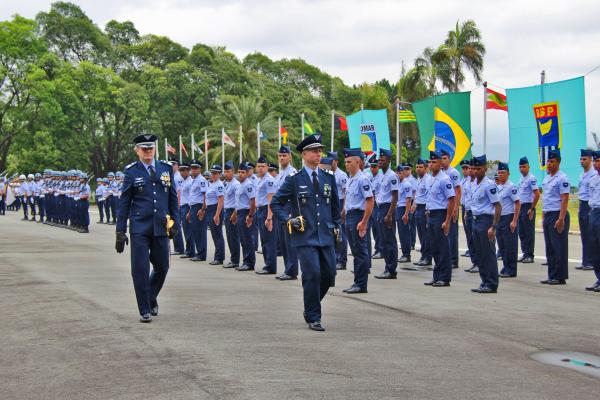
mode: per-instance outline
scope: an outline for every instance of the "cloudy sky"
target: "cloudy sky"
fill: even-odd
[[[251,0],[111,0],[95,1],[75,1],[100,28],[111,19],[133,21],[140,32],[166,35],[190,48],[196,43],[225,46],[240,57],[257,50],[274,59],[300,57],[350,84],[375,81],[384,77],[394,82],[399,78],[402,62],[409,66],[426,46],[438,46],[457,20],[474,19],[480,28],[487,49],[484,78],[498,88],[508,88],[538,84],[541,70],[546,70],[548,82],[584,75],[600,63],[600,7],[597,0],[531,0],[475,1],[471,0],[383,1]],[[489,111],[488,116],[488,153],[495,158],[507,159],[508,153],[507,117],[505,112]],[[600,132],[600,69],[586,77],[587,130]],[[48,10],[51,2],[40,0],[0,1],[0,19],[7,19],[16,13],[32,18],[41,10]],[[482,90],[470,79],[462,89],[472,91],[472,128],[475,153],[482,151]]]

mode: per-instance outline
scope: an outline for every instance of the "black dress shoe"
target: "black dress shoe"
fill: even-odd
[[[265,269],[261,269],[263,270],[255,271],[255,273],[261,275],[265,275],[276,274],[276,272],[272,272],[272,271]]]
[[[223,263],[223,261],[216,260],[212,260],[214,261],[209,262],[209,265],[222,265]]]
[[[423,260],[420,265],[421,266],[425,267],[426,266],[432,266],[432,261],[430,260]]]
[[[566,284],[566,280],[559,280],[551,279],[553,280],[548,280],[547,283],[549,285],[564,285]]]
[[[345,290],[346,293],[349,294],[364,293],[368,293],[367,289],[362,289],[356,285]]]
[[[548,262],[546,261],[544,262],[542,262],[541,265],[544,266],[548,266]]]
[[[152,321],[152,317],[151,317],[150,313],[147,313],[140,316],[140,322],[145,323],[150,323]]]
[[[422,263],[425,261],[421,259],[419,260],[418,261],[413,263],[413,265],[418,266],[422,266]]]
[[[467,251],[460,256],[464,257],[470,257],[470,251],[467,250]]]
[[[584,266],[583,265],[579,265],[574,268],[577,270],[583,270],[584,268]]]
[[[171,253],[171,255],[181,255],[184,253],[180,252],[175,252]]]
[[[376,252],[372,257],[372,259],[381,259],[383,258],[381,254],[378,252]]]
[[[336,264],[336,270],[346,270],[346,266],[341,264]]]
[[[488,287],[482,287],[478,289],[478,293],[485,294],[497,293],[497,289],[493,289]]]
[[[482,288],[483,287],[477,287],[479,288],[475,288],[471,289],[471,292],[475,293],[479,293]]]
[[[197,257],[193,257],[189,259],[191,260],[189,261],[197,262],[204,261],[206,260]]]
[[[293,280],[297,280],[297,277],[295,276],[291,276],[284,273],[275,278],[277,278],[279,280],[284,281]]]
[[[181,259],[191,258],[193,257],[187,254],[183,255],[180,256]]]
[[[254,269],[254,267],[251,267],[247,265],[243,265],[240,267],[236,268],[237,271],[241,271],[244,272],[249,271],[253,271]]]
[[[303,312],[303,316],[306,323],[309,324],[310,322],[308,319],[306,312]]]
[[[523,255],[519,258],[518,258],[517,262],[523,262],[524,259],[527,258],[525,255]]]
[[[586,265],[588,266],[583,266],[582,270],[585,271],[593,271],[595,268],[592,266]]]
[[[375,278],[380,279],[397,279],[397,278],[396,274],[393,274],[387,271],[386,271],[379,275],[376,275]]]
[[[513,275],[500,273],[499,276],[499,277],[504,278],[515,278],[516,276],[517,275]]]
[[[438,281],[434,281],[431,286],[434,287],[446,287],[450,286],[450,282]]]
[[[600,288],[600,281],[598,281],[591,286],[585,288],[586,291],[594,291],[599,288]]]
[[[224,268],[228,268],[226,269],[233,268],[237,268],[238,266],[238,264],[235,264],[231,262],[227,263],[227,264],[222,267]]]
[[[317,322],[309,322],[308,324],[308,328],[315,331],[325,331],[325,328],[322,326],[320,321],[315,321]]]
[[[431,286],[437,281],[432,280],[430,281],[426,282],[423,284],[427,286]]]
[[[402,256],[402,257],[398,259],[398,263],[407,263],[411,262],[411,258],[406,256]]]
[[[529,263],[533,263],[534,261],[535,260],[531,257],[528,257],[524,258],[521,262],[526,264]],[[542,265],[544,265],[543,263]],[[545,265],[547,265],[546,263]]]
[[[594,288],[594,292],[600,293],[600,286],[595,289]]]
[[[151,308],[151,315],[153,316],[157,316],[159,312],[159,308],[158,305],[156,306]]]
[[[459,268],[458,264],[453,264],[452,267],[452,269],[458,269]]]
[[[478,266],[474,266],[467,272],[474,273],[479,273],[479,268]]]

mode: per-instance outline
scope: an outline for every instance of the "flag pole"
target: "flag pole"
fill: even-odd
[[[168,145],[167,138],[163,139],[165,140],[165,157],[166,161],[168,161],[168,157],[169,158],[168,156],[167,145]]]
[[[239,128],[239,142],[240,146],[239,157],[239,163],[241,164],[242,162],[243,154],[242,150],[243,144],[242,145],[243,141],[242,135],[243,133],[242,129],[242,125],[240,125]]]
[[[334,149],[334,139],[335,121],[335,110],[332,109],[331,116],[331,150],[333,153]]]
[[[396,165],[399,165],[401,160],[402,145],[401,142],[401,133],[400,131],[401,127],[399,119],[399,107],[400,101],[397,97],[395,103],[396,113],[396,142],[397,148],[396,161]]]
[[[281,130],[282,124],[281,117],[279,117],[278,120],[278,151],[282,144]]]
[[[158,160],[159,160],[159,146],[158,148],[159,143],[157,139],[155,142],[155,150],[156,148],[155,155],[155,159]]]
[[[484,93],[483,98],[483,150],[483,154],[487,154],[487,82],[483,82]]]
[[[301,113],[301,140],[304,140],[305,135],[304,124],[304,113]]]
[[[224,136],[225,132],[224,131],[224,127],[222,127],[221,138],[221,149],[222,149],[221,153],[222,170],[224,171],[225,158],[224,145]]]
[[[195,157],[195,145],[194,147],[195,142],[194,138],[194,134],[192,132],[191,137],[191,143],[192,159],[196,158]]]
[[[261,151],[260,138],[261,133],[260,128],[260,123],[257,123],[257,158],[261,157],[260,156]]]
[[[179,159],[180,165],[182,162],[182,138],[180,134],[179,136]]]
[[[204,140],[205,154],[205,158],[206,168],[208,168],[208,148],[207,135],[207,131],[205,128],[204,135]]]

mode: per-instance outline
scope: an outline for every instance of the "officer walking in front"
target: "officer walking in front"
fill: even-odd
[[[256,204],[255,200],[256,196],[255,187],[250,175],[252,168],[247,162],[242,162],[238,167],[238,179],[240,183],[236,190],[236,207],[234,212],[231,217],[231,222],[236,226],[241,243],[243,259],[243,264],[235,268],[238,271],[253,271],[255,267],[255,245],[254,241],[253,228],[256,209]]]
[[[368,276],[371,266],[371,260],[367,241],[369,237],[367,233],[370,218],[374,205],[373,191],[369,179],[362,171],[360,167],[360,161],[362,153],[360,148],[344,149],[345,166],[350,176],[347,182],[342,220],[345,224],[346,234],[354,260],[354,281],[352,287],[342,290],[348,294],[367,293]]]
[[[383,172],[382,181],[376,199],[378,210],[378,222],[382,237],[383,255],[385,262],[385,271],[381,274],[374,277],[378,279],[396,279],[397,275],[397,271],[398,250],[395,231],[395,219],[398,196],[399,185],[398,178],[390,167],[392,154],[391,150],[380,149],[379,165]]]
[[[416,161],[417,184],[417,188],[415,192],[415,197],[412,206],[412,211],[415,216],[415,223],[420,245],[420,251],[421,255],[419,260],[413,264],[419,267],[431,266],[432,255],[431,254],[431,245],[427,232],[427,227],[426,206],[431,177],[431,176],[428,172],[428,162],[420,158]]]
[[[172,169],[167,163],[155,161],[155,145],[157,137],[150,134],[141,134],[134,138],[135,148],[139,160],[126,166],[123,186],[118,209],[119,213],[116,228],[116,251],[121,253],[128,242],[126,232],[128,219],[130,223],[131,247],[131,267],[133,280],[140,317],[140,322],[152,322],[152,316],[158,315],[158,306],[157,297],[165,281],[169,265],[169,240],[176,232],[169,229],[168,218],[175,221],[174,227],[178,226],[179,212],[176,191],[172,183],[173,179]],[[150,263],[154,266],[150,274]]]
[[[287,177],[272,200],[271,209],[281,221],[286,221],[292,232],[292,242],[296,247],[302,271],[302,283],[304,295],[304,318],[310,330],[325,331],[321,323],[321,301],[328,291],[329,287],[334,286],[336,272],[335,247],[341,240],[341,213],[337,187],[334,175],[318,168],[323,147],[320,134],[314,134],[307,137],[295,147],[302,155],[305,167],[299,172]],[[286,208],[287,202],[291,203],[291,217]]]
[[[236,268],[239,266],[240,254],[240,239],[236,225],[232,221],[232,215],[234,214],[236,207],[236,195],[237,189],[240,183],[234,176],[233,162],[227,161],[224,166],[224,178],[225,176],[224,188],[225,192],[224,197],[224,220],[227,243],[230,254],[230,261],[222,267],[227,268]]]
[[[450,255],[450,244],[448,237],[450,230],[451,221],[454,215],[455,209],[458,205],[456,201],[454,188],[450,179],[441,169],[441,154],[436,151],[431,151],[429,160],[431,173],[432,173],[428,190],[426,207],[427,211],[427,232],[431,245],[431,253],[435,263],[433,271],[433,279],[423,284],[435,287],[445,287],[450,286],[452,274],[452,269]]]
[[[504,266],[498,275],[502,278],[511,278],[517,276],[518,240],[518,223],[520,208],[520,203],[518,193],[518,188],[508,179],[510,174],[508,164],[499,161],[498,168],[499,184],[498,188],[501,207],[501,216],[497,230],[497,236],[503,238],[502,260]]]
[[[211,178],[206,194],[206,218],[215,249],[213,260],[208,264],[213,265],[222,265],[225,258],[225,245],[223,235],[223,220],[222,216],[224,204],[224,198],[225,190],[224,185],[221,179],[222,165],[215,164],[210,168]]]
[[[542,284],[555,285],[564,285],[568,277],[568,234],[570,226],[570,218],[568,207],[570,188],[569,177],[560,170],[561,155],[559,149],[555,150],[549,150],[546,166],[547,174],[544,178],[542,185],[543,191],[542,196],[543,228],[548,268],[548,279],[540,281]]]
[[[590,234],[589,247],[590,251],[588,254],[593,265],[596,279],[595,283],[590,286],[586,287],[586,290],[600,293],[600,151],[595,151],[592,153],[593,159],[593,167],[596,172],[589,180],[589,205],[590,209],[589,220],[589,236]]]
[[[584,270],[593,270],[594,268],[593,260],[589,256],[591,252],[590,245],[590,237],[589,220],[590,208],[588,203],[589,199],[589,182],[592,177],[597,174],[596,170],[592,167],[592,150],[585,149],[581,149],[580,156],[580,163],[583,169],[582,173],[580,174],[578,191],[579,203],[578,218],[580,230],[580,236],[582,244],[582,264],[574,268]]]
[[[519,217],[519,236],[521,244],[522,257],[518,261],[524,263],[534,263],[535,229],[536,209],[540,196],[539,190],[536,177],[530,173],[530,167],[527,157],[522,157],[519,161],[519,168],[521,176],[519,183],[519,199],[521,203],[521,207]]]
[[[273,215],[269,205],[276,190],[274,178],[268,172],[268,161],[262,154],[257,161],[258,182],[256,195],[257,219],[257,224],[259,228],[262,253],[263,255],[264,265],[262,269],[254,272],[261,275],[277,274],[277,234],[273,220]]]

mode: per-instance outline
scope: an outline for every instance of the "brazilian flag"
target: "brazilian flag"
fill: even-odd
[[[471,131],[470,108],[470,92],[459,92],[457,93],[447,93],[427,98],[418,102],[413,103],[413,107],[417,120],[421,142],[421,158],[429,158],[429,150],[446,150],[451,154],[452,160],[451,165],[456,166],[465,158],[471,158]]]

